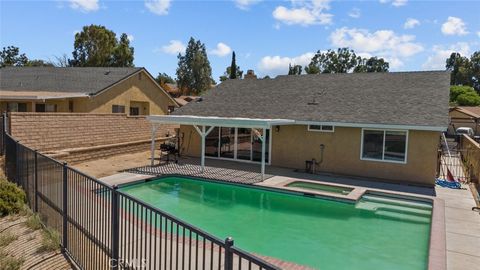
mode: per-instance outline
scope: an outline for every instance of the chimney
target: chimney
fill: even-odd
[[[257,77],[254,73],[254,70],[247,70],[247,74],[244,77],[244,79],[257,79]]]

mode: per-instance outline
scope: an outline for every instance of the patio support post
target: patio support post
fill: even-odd
[[[202,126],[201,135],[202,139],[201,146],[201,172],[204,173],[205,161],[205,136],[206,138],[205,131],[205,126]]]
[[[159,127],[155,124],[152,124],[151,144],[151,166],[154,166],[155,154],[155,144],[156,132],[158,128]]]
[[[193,126],[199,134],[201,137],[201,170],[202,174],[204,172],[205,162],[205,140],[207,135],[213,130],[214,126],[210,126],[208,130],[204,130],[206,129],[206,126],[204,125],[201,126],[201,131],[200,129],[197,125],[193,125]]]
[[[262,145],[261,165],[261,177],[262,181],[264,180],[265,170],[265,153],[266,147],[265,143],[266,139],[266,128],[263,128],[263,132],[261,137]]]

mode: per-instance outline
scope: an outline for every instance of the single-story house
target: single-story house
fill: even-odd
[[[468,127],[472,128],[476,136],[480,136],[480,106],[471,106],[473,107],[465,106],[459,106],[450,108],[449,112],[450,120],[450,124],[448,130],[448,135],[454,135],[457,128],[462,127]]]
[[[170,123],[180,124],[181,152],[185,155],[200,157],[204,167],[205,158],[220,159],[261,164],[262,176],[265,171],[265,165],[269,165],[311,171],[313,165],[316,173],[327,173],[356,176],[383,181],[433,186],[437,168],[437,153],[441,133],[447,130],[450,74],[443,71],[423,71],[418,72],[363,73],[343,74],[325,74],[290,76],[279,76],[274,79],[257,79],[227,80],[216,87],[215,91],[209,91],[203,97],[180,108],[171,115],[148,117],[154,126]]]
[[[145,68],[101,67],[14,67],[0,68],[0,111],[37,112],[113,113],[125,113],[131,115],[148,115],[152,114],[159,115],[167,114],[178,106],[171,96],[164,91]]]

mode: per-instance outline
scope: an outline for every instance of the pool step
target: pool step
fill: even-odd
[[[362,201],[368,201],[382,203],[393,205],[409,207],[419,209],[431,210],[433,208],[432,205],[426,202],[416,201],[398,198],[383,197],[379,196],[369,195],[365,195],[362,197]]]
[[[404,200],[399,200],[391,198],[387,198],[374,196],[364,196],[361,201],[356,204],[355,208],[374,212],[376,215],[388,218],[392,218],[397,219],[414,222],[419,222],[421,223],[430,222],[431,216],[431,205],[421,202],[410,201]]]

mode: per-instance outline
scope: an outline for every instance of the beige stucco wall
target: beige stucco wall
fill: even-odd
[[[169,96],[165,92],[160,90],[156,84],[152,81],[144,71],[133,76],[98,95],[88,99],[84,98],[74,99],[74,111],[77,112],[102,113],[112,113],[112,105],[121,105],[125,106],[125,113],[129,114],[130,102],[147,102],[150,104],[148,110],[150,115],[165,115],[168,111],[168,106],[174,106],[175,104]]]
[[[335,127],[334,133],[308,131],[307,126],[299,125],[291,126],[281,126],[279,133],[272,128],[272,144],[271,153],[272,161],[271,165],[281,167],[305,169],[305,160],[317,159],[317,161],[321,159],[320,144],[325,144],[323,161],[318,170],[322,172],[373,178],[378,178],[384,181],[410,183],[425,185],[433,185],[437,166],[437,152],[440,133],[427,131],[409,131],[408,140],[407,164],[392,163],[377,161],[360,160],[361,142],[361,128]],[[192,156],[200,156],[200,137],[191,126],[182,126],[180,131],[184,133],[184,140],[182,148],[184,154]]]
[[[168,113],[168,106],[176,106],[175,102],[163,91],[159,88],[143,69],[140,73],[136,74],[125,80],[113,86],[107,90],[95,96],[88,98],[78,98],[66,99],[48,100],[44,103],[57,105],[57,112],[69,112],[69,100],[73,100],[73,112],[84,113],[112,113],[112,105],[121,105],[125,106],[125,113],[129,114],[131,103],[135,105],[144,104],[140,110],[140,114],[145,115],[151,114],[162,115]],[[17,101],[27,103],[27,108],[28,112],[32,112],[32,101]],[[0,111],[6,111],[6,102],[0,101]]]

